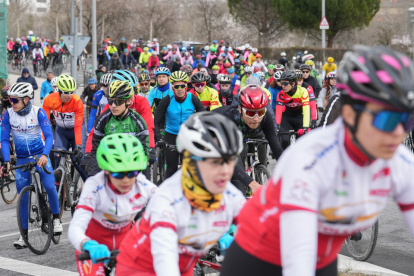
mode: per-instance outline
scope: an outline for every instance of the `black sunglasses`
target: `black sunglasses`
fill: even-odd
[[[281,85],[283,86],[287,86],[291,83],[289,82],[281,82]]]
[[[13,104],[18,104],[19,101],[24,99],[20,98],[9,98],[10,102]]]
[[[112,105],[114,102],[116,106],[119,106],[125,103],[127,101],[123,99],[109,99],[108,97],[108,102],[109,106],[113,106]]]
[[[173,88],[176,90],[180,89],[184,89],[188,86],[185,84],[181,84],[177,85],[173,85]]]
[[[110,172],[111,176],[117,179],[123,179],[125,176],[129,178],[133,178],[137,176],[138,176],[138,175],[140,171],[131,171],[127,172]]]

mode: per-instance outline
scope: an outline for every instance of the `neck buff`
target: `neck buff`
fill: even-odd
[[[17,112],[16,113],[21,116],[25,116],[29,114],[32,108],[32,105],[30,101],[29,101],[26,107],[25,107],[21,110]]]
[[[220,89],[220,93],[223,97],[228,98],[232,95],[232,91],[230,86],[229,88],[225,90],[221,88]]]
[[[214,195],[207,191],[202,183],[201,176],[198,171],[196,161],[191,158],[191,153],[187,151],[184,151],[184,157],[182,161],[182,175],[181,180],[183,192],[185,196],[188,200],[191,206],[199,210],[209,212],[216,209],[220,207],[222,196],[222,194]]]
[[[187,89],[186,87],[184,96],[180,98],[181,97],[178,97],[174,89],[173,88],[174,94],[174,95],[176,102],[181,103],[182,103],[186,100],[187,96]]]
[[[165,84],[167,85],[162,86],[158,86],[158,88],[160,91],[164,92],[170,88],[170,83]]]

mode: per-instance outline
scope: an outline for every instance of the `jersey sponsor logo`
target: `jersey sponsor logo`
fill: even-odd
[[[334,192],[336,196],[340,196],[347,197],[348,196],[348,192],[346,191],[342,191],[334,190]]]
[[[292,107],[290,108],[298,107],[302,106],[302,103],[293,103],[295,102],[286,104],[287,107]]]
[[[116,125],[112,124],[111,123],[109,131],[112,132],[116,131],[115,130],[115,126]]]
[[[213,223],[213,226],[220,227],[224,227],[228,225],[228,221],[217,221]]]
[[[192,229],[197,229],[197,225],[196,224],[192,224],[187,226],[189,227],[187,228]]]
[[[131,203],[135,201],[141,197],[141,195],[142,194],[138,193],[137,194],[130,198],[129,201]]]
[[[103,186],[97,186],[97,188],[94,192],[93,190],[93,193],[97,193],[98,191],[103,189],[105,185],[101,185]]]
[[[142,244],[144,243],[147,238],[147,235],[144,234],[138,241],[135,245],[134,243],[134,248],[136,248]]]
[[[215,214],[221,213],[225,211],[225,205],[221,205],[220,207],[215,210]]]
[[[163,212],[162,210],[161,217],[170,219],[175,220],[175,216],[172,212],[168,210],[164,210]]]
[[[312,169],[317,162],[317,160],[322,158],[327,153],[332,150],[332,149],[338,145],[338,140],[335,140],[332,144],[323,149],[321,152],[317,153],[316,154],[316,159],[312,160],[312,163],[309,165],[304,167],[304,170],[307,170]]]
[[[303,180],[298,179],[296,180],[295,180],[294,184],[290,191],[290,197],[301,201],[310,202],[311,192],[310,188],[309,190],[308,184],[303,181]]]
[[[264,210],[261,215],[259,219],[260,222],[263,223],[271,216],[272,216],[278,213],[279,212],[279,208],[275,206],[269,209]]]
[[[372,189],[374,190],[370,190],[370,195],[373,196],[386,197],[390,193],[390,189]]]
[[[372,181],[374,181],[378,178],[388,176],[390,173],[390,169],[391,168],[387,167],[385,168],[384,168],[377,173],[374,174]]]
[[[305,97],[301,96],[302,100],[305,100],[309,98],[309,95],[307,94],[306,93]]]
[[[145,206],[145,202],[144,204],[137,206],[132,207],[133,212],[134,211],[139,210],[143,210],[141,209]]]

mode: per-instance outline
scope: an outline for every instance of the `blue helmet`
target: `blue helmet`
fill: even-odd
[[[129,81],[133,87],[136,87],[138,84],[138,80],[136,76],[133,72],[126,70],[116,70],[113,74],[112,81],[116,80],[125,81]]]
[[[217,42],[217,40],[213,40],[213,42],[211,43],[216,44]]]
[[[166,75],[171,76],[171,74],[170,70],[166,67],[161,67],[157,69],[155,75],[156,76],[161,74],[165,74]]]
[[[228,70],[227,68],[227,73],[230,74],[235,73],[235,70],[233,68],[229,68]]]
[[[97,80],[94,78],[90,78],[88,81],[88,85],[93,84],[97,84]]]
[[[168,50],[167,47],[164,46],[162,49],[163,50]]]
[[[235,63],[240,63],[240,60],[239,59],[235,59]]]
[[[186,51],[188,49],[186,47],[182,47],[181,49],[182,51]]]

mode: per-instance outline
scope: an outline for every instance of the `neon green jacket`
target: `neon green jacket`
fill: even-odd
[[[144,63],[148,63],[149,58],[151,57],[151,53],[147,52],[147,54],[144,53],[146,52],[142,52],[140,55],[139,59],[139,63],[141,64]]]

